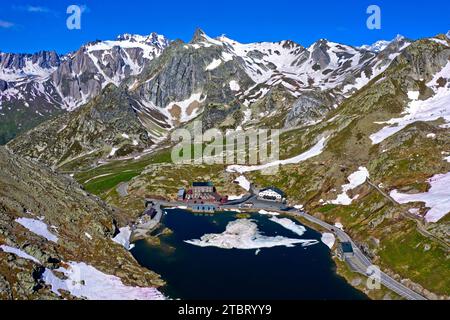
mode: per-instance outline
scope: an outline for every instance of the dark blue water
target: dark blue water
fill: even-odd
[[[368,299],[365,295],[352,287],[342,278],[336,275],[335,266],[330,254],[330,250],[322,243],[306,247],[297,246],[290,248],[284,247],[264,248],[255,256],[256,250],[223,249],[212,247],[200,247],[185,243],[184,240],[198,239],[206,233],[222,233],[228,223],[236,219],[234,214],[230,212],[217,214],[213,216],[197,216],[183,210],[168,210],[163,219],[163,224],[172,230],[173,234],[161,237],[161,246],[149,245],[145,240],[139,241],[131,252],[140,264],[160,274],[168,284],[161,290],[171,298],[192,299]],[[296,234],[269,220],[267,216],[255,214],[250,218],[256,222],[261,233],[268,236],[280,235],[291,238],[299,238]],[[321,234],[307,227],[307,232],[300,238],[320,240]]]

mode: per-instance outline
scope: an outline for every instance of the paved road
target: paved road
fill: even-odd
[[[319,225],[328,230],[334,232],[338,239],[342,242],[351,242],[354,252],[354,257],[349,259],[347,262],[354,270],[364,275],[368,276],[367,271],[369,267],[373,266],[373,265],[369,258],[365,256],[359,248],[347,234],[342,230],[304,212],[294,210],[289,212],[304,218],[309,221]],[[405,298],[409,300],[425,300],[427,299],[402,284],[380,270],[380,278],[381,284]]]
[[[351,258],[345,260],[353,270],[366,276],[370,276],[367,273],[368,269],[373,265],[369,258],[363,254],[363,253],[346,232],[303,211],[290,207],[286,207],[286,205],[272,202],[258,200],[255,195],[251,194],[241,199],[231,201],[226,204],[221,206],[221,208],[232,209],[241,209],[241,205],[245,203],[253,203],[252,210],[259,210],[263,209],[287,213],[301,217],[311,222],[320,226],[329,231],[334,233],[340,242],[351,242],[353,249],[355,255]],[[415,292],[394,279],[380,270],[380,278],[381,284],[405,298],[409,300],[426,300],[426,298]],[[173,202],[167,201],[151,200],[163,206],[186,206],[186,204],[182,202]]]

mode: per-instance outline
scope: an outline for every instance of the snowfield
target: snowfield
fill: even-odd
[[[428,192],[416,194],[407,194],[401,193],[396,190],[391,191],[390,196],[396,201],[402,204],[414,202],[424,202],[426,207],[431,209],[426,213],[425,218],[427,222],[437,222],[447,214],[450,212],[450,172],[445,174],[437,174],[426,181],[432,186],[428,191]]]
[[[238,183],[239,185],[240,186],[247,191],[251,190],[250,189],[251,184],[245,176],[242,175],[240,176],[234,180],[234,181]]]
[[[230,222],[227,226],[225,232],[218,234],[207,234],[196,240],[188,240],[184,242],[201,247],[216,247],[224,249],[252,249],[269,248],[279,246],[293,247],[296,244],[300,244],[303,246],[308,246],[316,244],[316,240],[295,239],[278,236],[272,237],[261,235],[257,227],[256,223],[251,220],[245,219],[241,219]]]
[[[15,221],[20,224],[27,229],[35,234],[45,238],[49,241],[51,241],[57,243],[58,239],[58,237],[50,232],[47,225],[43,222],[39,220],[27,218],[19,218],[15,220]]]
[[[329,203],[341,205],[350,205],[357,197],[357,196],[352,199],[347,195],[347,192],[361,185],[369,178],[369,174],[368,170],[364,167],[359,167],[358,171],[354,172],[347,178],[349,183],[342,186],[342,193],[338,195],[338,197],[334,200],[329,201]]]
[[[163,300],[164,296],[155,288],[149,287],[135,287],[127,286],[122,283],[121,279],[115,276],[105,274],[93,267],[84,263],[70,262],[68,269],[60,268],[55,271],[62,273],[68,279],[61,279],[55,275],[54,271],[46,269],[41,279],[47,284],[51,286],[51,290],[58,295],[61,295],[60,290],[68,291],[73,296],[90,300]]]
[[[165,299],[164,295],[157,289],[152,287],[135,287],[127,286],[122,283],[121,279],[115,276],[106,274],[101,272],[94,267],[82,262],[70,262],[67,268],[60,268],[54,271],[46,268],[42,276],[41,280],[51,287],[52,292],[61,296],[60,290],[63,290],[78,298],[92,300],[161,300]],[[41,264],[39,260],[19,249],[4,245],[0,245],[0,249],[5,252],[14,254],[22,258]],[[56,276],[55,272],[61,273],[66,277],[63,280],[60,276]]]
[[[234,172],[242,174],[246,172],[258,171],[284,165],[292,164],[296,164],[321,154],[325,146],[326,139],[328,138],[322,137],[312,148],[297,156],[283,160],[279,160],[264,164],[260,165],[247,166],[237,165],[232,165],[227,167],[226,172]]]
[[[120,231],[112,240],[117,243],[124,247],[126,250],[130,250],[135,246],[131,244],[130,245],[130,240],[132,232],[130,227],[128,225],[127,227],[123,227],[118,230]]]
[[[19,249],[5,245],[1,245],[0,248],[3,251],[7,253],[11,253],[16,255],[21,258],[32,261],[36,263],[40,264],[40,261],[34,257]]]
[[[435,95],[426,100],[418,100],[419,94],[417,91],[408,91],[408,96],[411,100],[402,117],[391,119],[383,123],[390,125],[385,127],[370,136],[373,145],[381,142],[413,123],[419,121],[434,121],[442,118],[448,125],[450,122],[450,89],[446,87],[440,87],[437,82],[439,78],[450,79],[450,62],[445,66],[441,71],[434,75],[433,79],[426,85],[430,87],[435,91]]]

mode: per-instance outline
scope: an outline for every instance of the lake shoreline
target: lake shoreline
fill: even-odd
[[[314,249],[310,249],[309,256],[312,256],[305,261],[300,270],[304,273],[311,272],[310,268],[315,269],[318,267],[316,265],[312,266],[311,263],[315,264],[319,258],[312,258],[320,252],[322,252],[318,255],[323,257],[324,261],[328,261],[330,262],[318,266],[319,271],[313,271],[313,278],[319,275],[316,273],[326,272],[322,274],[318,274],[322,277],[329,279],[327,283],[331,286],[330,290],[332,291],[335,290],[334,297],[328,299],[349,299],[344,297],[349,294],[354,297],[350,299],[360,299],[364,296],[366,300],[369,298],[365,293],[360,290],[355,289],[343,276],[336,272],[338,269],[336,265],[334,260],[330,254],[328,246],[326,249],[320,245],[321,246]],[[214,248],[202,248],[208,250],[215,253],[205,260],[210,260],[210,258],[217,259],[217,255],[227,255],[234,256],[232,255],[242,256],[242,259],[247,259],[247,263],[250,265],[255,264],[255,261],[249,262],[248,261],[249,256],[257,255],[260,257],[261,253],[258,252],[262,251],[263,256],[268,254],[272,255],[275,254],[275,260],[280,257],[276,256],[276,251],[285,252],[282,257],[283,261],[295,261],[299,259],[297,254],[303,255],[302,251],[307,249],[300,246],[295,248],[289,248],[279,247],[273,248],[274,250],[270,251],[266,249],[248,250],[229,250]],[[150,269],[154,270],[162,276],[167,285],[162,288],[161,289],[170,296],[170,288],[173,287],[182,286],[182,283],[174,283],[174,280],[172,279],[173,275],[168,276],[164,273],[168,271],[154,265],[154,261],[150,263],[147,263],[145,257],[143,258],[145,261],[141,261],[143,257],[135,256],[136,252],[132,254],[141,265]],[[195,215],[194,213],[181,209],[174,209],[183,211],[187,213],[184,217],[185,218],[190,216],[194,219],[198,219],[197,221],[210,221],[220,220],[227,221],[240,219],[236,216],[241,212],[231,212],[227,211],[222,213],[215,213],[215,214],[206,216],[202,215]],[[251,215],[250,220],[258,220],[258,227],[262,223],[261,227],[262,227],[261,231],[266,235],[267,227],[273,228],[278,230],[276,233],[280,232],[285,233],[281,235],[290,235],[290,231],[286,230],[282,227],[272,222],[265,222],[270,221],[268,216],[264,215],[260,215],[255,212]],[[295,297],[296,292],[283,292],[287,295],[286,299],[296,299],[301,300],[314,299],[315,296],[320,297],[323,295],[324,297],[316,299],[327,299],[325,292],[312,292],[310,297],[304,293],[299,293],[299,297]],[[168,252],[173,249],[174,250],[188,250],[188,252],[196,252],[197,255],[201,249],[200,247],[196,248],[194,246],[190,248],[185,246],[184,244],[179,245],[184,248],[175,247],[175,249],[170,247],[170,245],[168,245],[163,249],[156,247],[149,249],[154,252],[160,250],[168,250]],[[320,243],[320,231],[314,229],[307,225],[302,222],[299,222],[310,230],[307,232],[307,236],[311,237],[313,236]],[[176,238],[177,236],[177,227],[173,228],[172,226],[165,224],[167,217],[172,218],[171,223],[178,219],[173,219],[174,213],[169,213],[164,215],[164,219],[162,221],[166,227],[168,227],[173,230]],[[211,233],[208,228],[203,229],[199,227],[200,233],[197,229],[196,233],[197,235],[193,238],[198,238],[202,235],[207,233]],[[217,231],[212,233],[220,232],[219,233],[223,231],[224,227],[223,224],[226,222],[221,222],[219,227],[218,225],[212,228]],[[169,254],[160,259],[172,260],[176,260],[172,253],[168,253]],[[147,247],[141,242],[137,242],[138,250],[149,250],[148,247],[143,249],[142,247]],[[358,294],[350,294],[349,288],[344,290],[345,286],[351,287],[353,290],[357,290]],[[287,218],[293,221],[299,221],[288,214],[282,214]],[[192,296],[184,296],[182,294],[174,296],[183,297],[180,299],[192,299]],[[338,293],[340,289],[343,292],[348,292],[341,297]],[[188,240],[192,237],[186,236],[180,236],[184,240]],[[155,265],[165,265],[164,261],[160,261]],[[291,250],[295,249],[298,254],[292,253],[291,251],[285,251],[291,249]],[[180,270],[183,270],[183,260],[179,266]],[[287,267],[286,271],[290,270],[288,266],[291,262],[286,262]],[[291,279],[284,279],[286,283],[292,282]],[[312,286],[311,282],[304,287],[308,288]],[[323,279],[321,285],[319,280],[318,286],[324,286]],[[302,281],[311,281],[303,279],[298,283],[303,285]],[[272,230],[269,230],[269,235],[273,236],[276,234],[271,234]],[[269,283],[274,281],[274,279],[268,279]],[[341,282],[341,281],[345,283],[345,285],[341,284],[336,284]],[[275,287],[275,289],[279,289],[282,291],[281,287]],[[278,273],[275,277],[276,278],[281,276]],[[236,299],[247,299],[245,298],[239,297]],[[183,225],[183,229],[185,229],[187,225]],[[161,242],[165,242],[165,239],[161,239]],[[299,288],[293,290],[298,292]],[[162,209],[167,212],[167,208]],[[248,253],[249,251],[253,253],[250,255]],[[145,251],[144,253],[140,253],[141,255],[145,255]],[[256,297],[259,293],[255,293]],[[324,289],[326,292],[329,289]],[[295,273],[294,269],[291,271]],[[304,286],[302,285],[299,287],[301,288]],[[252,257],[251,260],[255,260]],[[198,263],[196,260],[194,263]],[[255,272],[258,274],[261,272]],[[247,298],[251,298],[249,295]],[[274,284],[272,282],[272,287]],[[256,288],[258,285],[256,283]]]

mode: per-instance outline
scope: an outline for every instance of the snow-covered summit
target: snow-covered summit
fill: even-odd
[[[165,36],[164,36],[154,32],[149,35],[130,34],[128,33],[122,34],[117,37],[118,42],[119,41],[127,41],[133,43],[141,43],[149,45],[152,45],[160,48],[164,48],[168,46],[170,42]]]
[[[385,40],[380,40],[370,45],[363,45],[358,48],[361,49],[373,52],[380,52],[387,48],[389,45],[390,44],[395,41],[401,41],[405,39],[405,37],[399,34],[395,37],[395,38],[389,41]]]

